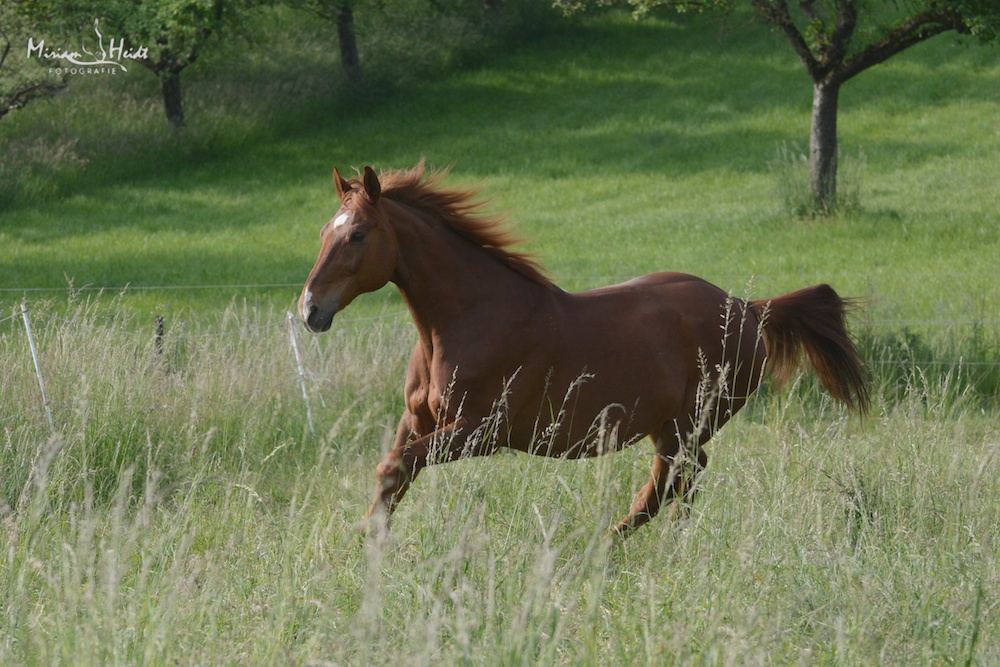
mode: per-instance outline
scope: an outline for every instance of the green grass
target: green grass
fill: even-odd
[[[657,520],[622,545],[600,539],[647,477],[650,453],[646,444],[597,461],[561,462],[513,454],[427,469],[401,507],[389,543],[362,542],[357,523],[370,497],[372,468],[391,436],[408,332],[387,322],[302,340],[318,437],[309,436],[286,329],[272,315],[234,309],[188,338],[169,341],[161,357],[149,339],[127,335],[128,321],[106,322],[121,305],[84,303],[69,321],[47,321],[40,342],[60,436],[48,436],[24,340],[7,330],[2,339],[5,370],[4,384],[27,411],[6,426],[3,460],[4,624],[0,654],[8,664],[264,663],[405,664],[676,664],[965,662],[989,665],[1000,657],[994,601],[1000,577],[994,550],[1000,481],[996,473],[997,420],[962,400],[960,388],[924,383],[917,374],[900,402],[877,404],[875,415],[863,425],[804,389],[762,398],[715,439],[701,495],[686,523]],[[239,325],[245,330],[233,336],[203,335]]]
[[[15,205],[2,214],[3,244],[9,251],[0,280],[7,289],[23,287],[110,286],[300,284],[315,256],[317,231],[335,207],[329,174],[333,165],[407,166],[425,156],[432,165],[453,165],[456,182],[484,182],[498,209],[509,211],[561,283],[576,289],[663,268],[693,272],[739,292],[751,277],[762,295],[778,294],[810,281],[829,280],[844,292],[872,296],[889,312],[903,310],[915,319],[958,316],[997,301],[991,270],[996,251],[996,133],[989,130],[998,74],[995,52],[938,42],[864,76],[844,90],[841,132],[846,155],[864,154],[861,211],[829,225],[791,224],[780,211],[769,166],[780,146],[802,146],[808,131],[809,89],[806,78],[776,38],[757,28],[737,26],[720,43],[712,27],[606,21],[557,31],[548,39],[466,72],[353,104],[345,93],[323,97],[330,110],[302,126],[269,129],[267,113],[252,127],[229,130],[230,110],[199,129],[198,110],[219,90],[218,72],[194,72],[190,82],[192,138],[160,147],[151,164],[132,147],[123,167],[105,155],[89,160],[117,170],[114,178],[90,175],[90,167],[68,171],[53,197],[28,205]],[[144,310],[207,309],[234,294],[285,307],[294,298],[295,287],[248,294],[242,290],[136,292]],[[74,99],[59,98],[52,113],[77,117],[76,107],[110,103],[115,96],[131,101],[117,117],[130,118],[139,98],[138,83],[130,79],[120,92],[94,81]],[[249,77],[235,61],[218,65],[226,75]],[[17,303],[22,292],[0,294],[7,303]],[[885,85],[903,91],[900,98],[883,93]],[[152,107],[145,123],[162,123]],[[144,141],[157,131],[135,130]]]
[[[845,154],[860,166],[858,208],[826,221],[791,219],[783,209],[773,163],[782,147],[800,151],[808,130],[808,81],[776,35],[735,23],[720,42],[718,27],[692,19],[638,24],[614,16],[559,25],[540,40],[493,52],[444,45],[417,70],[356,97],[325,77],[334,67],[320,30],[249,56],[224,51],[186,78],[191,126],[179,140],[164,132],[147,80],[91,81],[0,126],[2,148],[32,170],[0,211],[0,319],[27,298],[57,430],[50,434],[20,319],[0,321],[0,470],[1,664],[993,664],[1000,661],[997,474],[998,220],[1000,134],[994,131],[1000,63],[997,51],[935,41],[863,76],[844,90],[840,128]],[[371,498],[374,468],[394,429],[412,329],[393,290],[360,298],[325,336],[299,335],[316,435],[310,431],[285,318],[315,257],[319,227],[333,214],[332,165],[408,166],[421,159],[453,167],[451,184],[482,184],[565,288],[583,289],[663,268],[697,273],[740,295],[770,296],[820,281],[868,299],[867,316],[853,322],[876,373],[875,410],[861,423],[833,405],[807,377],[781,393],[766,389],[710,445],[711,462],[689,520],[674,525],[661,516],[623,545],[600,540],[650,474],[648,444],[597,461],[561,462],[510,454],[430,468],[402,503],[388,543],[362,542],[356,525]],[[162,353],[153,339],[154,316],[167,316]],[[288,112],[286,89],[304,101],[300,113]],[[269,39],[299,19],[281,15]]]

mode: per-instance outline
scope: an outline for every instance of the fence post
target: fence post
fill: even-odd
[[[27,310],[25,303],[22,301],[21,308],[22,316],[37,377],[43,402],[47,417],[52,433],[56,432],[49,402],[47,397],[38,354],[36,346],[33,337]]]
[[[164,321],[164,317],[161,315],[157,315],[155,319],[155,331],[154,344],[157,355],[161,358],[163,357],[165,328]]]
[[[290,311],[287,316],[288,328],[289,334],[297,365],[302,394],[306,405],[307,419],[311,435],[315,438],[315,432],[305,376],[299,347],[296,334],[295,323],[293,314]]]

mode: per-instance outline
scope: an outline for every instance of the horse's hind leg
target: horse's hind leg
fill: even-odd
[[[628,515],[617,524],[612,532],[624,538],[632,531],[646,523],[658,513],[662,504],[666,499],[666,493],[672,460],[662,456],[658,453],[654,457],[650,479],[640,490],[637,494]]]
[[[694,483],[707,464],[707,455],[701,446],[707,438],[698,438],[693,447],[681,441],[675,428],[671,425],[655,440],[656,450],[649,480],[638,493],[628,515],[617,524],[612,533],[626,538],[632,531],[641,526],[657,515],[661,508],[668,505],[675,499],[683,500],[694,491]]]

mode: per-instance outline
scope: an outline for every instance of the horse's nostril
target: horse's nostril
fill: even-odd
[[[309,305],[307,307],[306,318],[305,316],[306,323],[311,325],[314,324],[319,310],[317,306],[313,305]]]
[[[319,332],[327,330],[330,324],[329,319],[326,319],[318,306],[310,305],[306,307],[304,314],[304,322],[307,328],[313,332]]]

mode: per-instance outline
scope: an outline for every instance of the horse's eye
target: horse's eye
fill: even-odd
[[[364,232],[360,231],[355,231],[351,233],[349,238],[349,242],[355,244],[363,242],[366,236]]]

